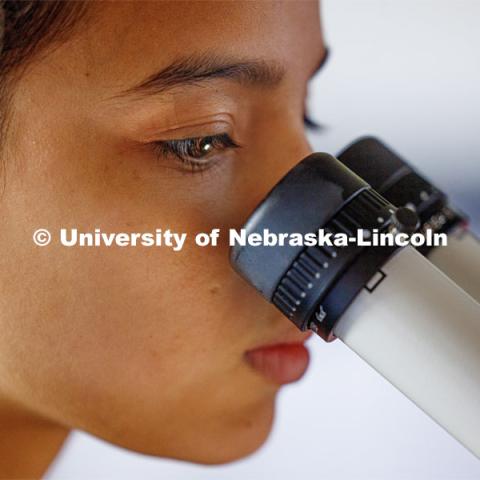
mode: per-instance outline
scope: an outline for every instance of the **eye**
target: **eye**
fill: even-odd
[[[315,119],[314,120],[310,113],[310,109],[308,105],[309,96],[307,92],[307,95],[304,101],[303,117],[303,121],[305,128],[309,130],[318,132],[318,131],[322,130],[323,126],[320,122],[319,124]]]
[[[327,61],[330,55],[330,51],[327,46],[324,51],[323,55],[317,68],[312,77],[308,80],[307,87],[307,94],[305,100],[303,116],[303,121],[304,125],[307,129],[315,131],[319,131],[323,129],[324,125],[313,119],[309,111],[308,106],[308,102],[309,92],[313,79],[317,77],[324,68]]]
[[[209,167],[215,154],[227,150],[241,147],[226,133],[216,135],[154,142],[155,151],[158,157],[164,157],[175,156],[177,160],[181,161],[183,165],[189,167],[192,171],[200,170],[204,170]]]
[[[321,129],[322,127],[323,126],[311,118],[308,113],[304,113],[303,117],[303,121],[306,128],[310,130],[317,131]]]

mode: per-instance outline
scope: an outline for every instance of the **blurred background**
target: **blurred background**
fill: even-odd
[[[454,204],[470,215],[473,229],[480,233],[480,27],[480,1],[473,0],[322,0],[323,21],[331,56],[326,66],[312,83],[309,99],[310,115],[326,128],[310,137],[315,149],[336,154],[347,144],[361,135],[374,134],[391,146],[450,196]],[[393,480],[476,480],[480,478],[480,461],[462,447],[341,343],[326,344],[314,337],[309,341],[313,365],[300,383],[285,388],[279,398],[276,425],[269,441],[258,453],[242,461],[219,467],[196,466],[169,460],[160,460],[127,452],[78,432],[72,434],[47,477],[51,480],[87,479],[250,480],[262,479]]]

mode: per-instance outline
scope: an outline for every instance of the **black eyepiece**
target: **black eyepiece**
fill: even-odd
[[[318,243],[312,246],[299,245],[269,246],[235,245],[231,251],[231,262],[236,271],[302,330],[311,329],[327,340],[333,340],[332,330],[335,323],[358,293],[379,268],[391,255],[395,247],[363,247],[351,242],[346,245],[327,245]],[[254,211],[244,226],[247,236],[253,233],[262,234],[266,231],[278,234],[319,234],[335,236],[342,233],[348,239],[360,230],[370,235],[373,231],[382,232],[391,229],[394,221],[404,228],[409,228],[416,221],[406,212],[399,212],[395,218],[396,209],[364,181],[335,158],[325,153],[314,153],[297,164],[270,192]]]

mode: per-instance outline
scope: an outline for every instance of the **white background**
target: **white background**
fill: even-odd
[[[439,186],[450,193],[455,203],[470,214],[475,228],[480,226],[480,2],[474,0],[324,0],[323,10],[327,39],[332,51],[329,63],[313,84],[310,104],[313,116],[328,127],[312,140],[316,149],[335,153],[357,136],[374,133],[391,145]],[[283,479],[373,480],[480,479],[480,463],[399,393],[339,342],[328,345],[314,337],[310,344],[313,360],[307,376],[297,385],[286,387],[280,398],[276,426],[269,442],[255,456],[227,466],[204,467],[132,454],[79,433],[72,436],[48,476],[50,480],[98,478],[111,479],[226,479],[230,480]]]

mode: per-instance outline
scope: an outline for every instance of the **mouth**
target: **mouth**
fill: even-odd
[[[297,381],[304,375],[308,367],[310,358],[309,352],[304,344],[311,334],[305,335],[302,341],[290,342],[281,342],[263,346],[250,350],[245,353],[245,360],[254,370],[261,374],[267,379],[279,385],[283,385]]]

